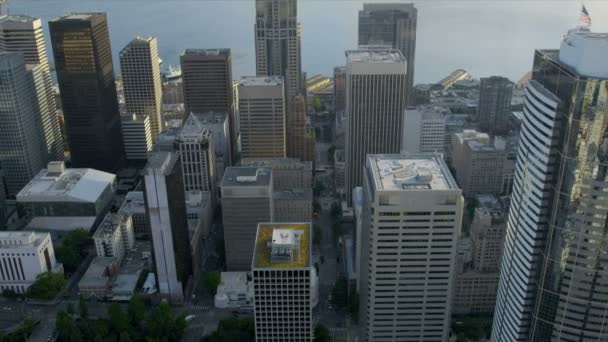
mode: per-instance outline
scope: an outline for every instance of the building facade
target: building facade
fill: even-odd
[[[446,121],[445,114],[450,112],[447,108],[436,106],[419,106],[416,108],[409,108],[404,111],[403,134],[403,141],[401,149],[401,153],[443,153],[445,141]]]
[[[57,108],[44,39],[41,19],[20,15],[5,15],[0,17],[0,50],[10,52],[21,52],[35,86],[37,99],[36,103],[42,124],[42,132],[46,147],[47,155],[44,162],[63,160],[64,156],[63,140],[57,115]]]
[[[121,116],[121,127],[126,159],[130,162],[145,162],[153,146],[153,132],[149,115],[127,114]]]
[[[216,194],[216,175],[214,139],[212,134],[199,119],[196,115],[190,114],[184,123],[175,141],[175,146],[180,156],[181,165],[184,184],[184,192],[196,190],[210,192],[214,197]]]
[[[159,152],[151,155],[146,167],[144,179],[145,183],[145,200],[150,226],[154,260],[156,267],[156,276],[159,293],[175,302],[182,302],[184,298],[184,291],[188,281],[193,274],[192,262],[185,200],[179,155],[171,152]]]
[[[231,167],[226,169],[222,182],[221,191],[222,212],[223,216],[226,265],[228,271],[243,271],[250,270],[257,225],[261,222],[273,222],[272,193],[273,189],[272,182],[272,171],[268,168],[246,167]]]
[[[514,84],[505,77],[495,76],[480,79],[480,88],[478,110],[477,115],[479,123],[479,127],[481,131],[491,134],[504,134],[509,128],[508,122],[511,111],[511,102]]]
[[[243,77],[239,85],[239,123],[241,147],[241,158],[286,158],[286,129],[285,100],[283,86],[283,79],[279,77]]]
[[[128,252],[134,245],[133,221],[131,216],[127,216],[116,213],[107,213],[102,221],[93,235],[93,239],[98,257],[114,257],[120,263]]]
[[[608,69],[600,56],[608,54],[608,37],[606,33],[592,33],[581,27],[569,31],[562,39],[560,50],[539,50],[535,51],[532,78],[526,87],[523,124],[521,130],[514,185],[508,223],[491,341],[583,341],[606,340],[608,334],[604,328],[607,322],[605,312],[608,305],[605,250],[606,238],[606,183],[605,135],[608,128]]]
[[[363,6],[363,10],[359,11],[358,34],[358,43],[360,47],[368,46],[373,47],[379,46],[397,49],[404,55],[407,65],[407,73],[406,86],[404,90],[408,105],[413,105],[414,96],[413,91],[416,41],[417,19],[417,10],[412,3],[397,4],[379,3],[380,4],[366,3]]]
[[[289,104],[290,108],[286,117],[286,141],[286,153],[287,157],[301,159],[299,160],[314,162],[316,158],[316,153],[310,151],[315,151],[315,134],[310,134],[311,130],[308,129],[306,119],[306,98],[300,95],[292,98],[291,102]]]
[[[233,92],[231,53],[230,49],[187,49],[182,52],[180,58],[183,86],[185,112],[187,117],[190,113],[221,112],[226,113],[229,127],[228,131],[229,145],[228,143],[229,153],[226,166],[230,166],[238,155],[238,135],[236,113]]]
[[[259,223],[255,240],[255,247],[252,260],[252,270],[254,290],[254,313],[256,341],[313,341],[313,303],[312,286],[313,268],[311,264],[311,232],[310,223]]]
[[[153,142],[154,142],[162,130],[163,125],[162,112],[163,95],[162,90],[162,83],[160,71],[160,61],[156,37],[136,37],[120,51],[119,58],[125,103],[127,112],[146,115],[149,116]]]
[[[359,304],[360,339],[371,342],[386,341],[447,341],[450,333],[450,321],[458,238],[460,233],[463,205],[461,192],[441,157],[434,155],[403,156],[399,155],[369,155],[367,161],[363,191],[363,205],[361,237],[361,257],[359,277],[360,281]]]
[[[28,231],[2,231],[0,234],[0,288],[1,292],[11,290],[19,294],[26,294],[29,286],[33,284],[39,274],[46,272],[56,272],[63,273],[62,265],[56,261],[51,237],[49,233],[39,233]]]
[[[335,112],[345,111],[346,91],[346,75],[344,66],[334,67],[334,90]]]
[[[125,199],[118,212],[121,215],[131,217],[133,225],[133,232],[136,237],[147,237],[150,233],[150,228],[145,206],[144,193],[141,191],[131,191],[126,194]]]
[[[309,187],[308,189],[296,189],[280,191],[274,191],[272,195],[273,207],[274,212],[273,217],[274,221],[279,222],[285,222],[291,220],[298,222],[310,222],[312,219],[312,213],[313,191]]]
[[[302,161],[292,158],[280,158],[276,159],[245,159],[241,160],[241,166],[258,167],[267,167],[272,169],[273,191],[280,191],[298,189],[312,189],[313,185],[313,170],[312,163],[308,161]]]
[[[87,167],[105,171],[114,171],[121,165],[124,158],[124,151],[120,123],[120,119],[106,14],[102,13],[82,13],[80,14],[71,14],[49,21],[49,27],[57,77],[61,96],[61,100],[72,166],[79,168]]]
[[[37,111],[35,86],[28,76],[22,53],[18,52],[0,52],[0,109],[1,114],[0,127],[0,159],[6,184],[6,190],[9,197],[13,197],[44,167],[47,156],[47,150],[43,135],[43,128]]]
[[[300,30],[297,13],[297,0],[256,0],[255,39],[256,63],[256,76],[282,76],[285,83],[284,91],[287,99],[302,93],[301,51]]]
[[[362,184],[365,162],[367,154],[388,153],[399,153],[402,142],[403,112],[406,106],[403,95],[407,86],[406,61],[402,54],[397,50],[377,50],[373,51],[359,50],[346,52],[347,61],[346,72],[346,111],[348,119],[347,123],[345,144],[346,150],[346,199],[349,204],[352,197],[352,189]]]

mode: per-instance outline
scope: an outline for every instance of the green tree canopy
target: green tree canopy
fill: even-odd
[[[213,272],[206,272],[203,277],[203,281],[204,287],[208,290],[214,295],[216,294],[217,288],[221,282],[221,276],[220,272],[215,271]]]
[[[87,253],[88,247],[92,245],[93,241],[89,232],[84,229],[77,229],[66,233],[63,239],[61,245],[54,249],[56,257],[63,265],[66,272],[74,272],[78,267]]]
[[[328,329],[324,325],[319,323],[315,328],[314,333],[314,342],[330,342],[331,340],[330,334]]]
[[[66,281],[63,274],[59,273],[49,272],[45,272],[38,275],[35,282],[28,288],[28,296],[32,298],[46,300],[50,300],[54,298],[65,285]]]
[[[110,329],[116,336],[120,336],[121,334],[129,331],[129,320],[127,315],[119,304],[113,303],[108,308],[108,315],[109,319]]]

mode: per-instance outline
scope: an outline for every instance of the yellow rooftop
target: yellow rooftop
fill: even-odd
[[[259,223],[257,232],[254,253],[253,268],[295,268],[310,267],[310,223]]]

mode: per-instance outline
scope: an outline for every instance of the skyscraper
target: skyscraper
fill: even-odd
[[[150,116],[148,115],[126,114],[121,116],[121,126],[126,159],[130,162],[141,163],[145,163],[153,146],[151,125],[150,124]]]
[[[145,202],[150,228],[158,289],[161,295],[169,297],[172,301],[181,302],[184,298],[184,290],[188,280],[193,274],[186,208],[181,169],[179,159],[179,155],[171,152],[158,152],[151,155],[145,170]]]
[[[37,111],[35,86],[28,76],[22,53],[18,52],[0,52],[0,161],[3,170],[7,194],[11,197],[15,196],[45,165],[46,156],[46,147],[42,133],[42,124]]]
[[[227,160],[227,166],[235,162],[238,153],[236,112],[234,103],[231,61],[231,49],[187,49],[182,52],[180,59],[182,74],[185,112],[186,117],[191,113],[204,113],[210,111],[223,112],[228,114],[230,152]]]
[[[285,102],[282,78],[277,76],[268,77],[242,77],[239,87],[239,125],[241,137],[241,158],[286,158],[286,127]]]
[[[64,147],[59,124],[55,99],[44,39],[42,24],[40,19],[27,16],[20,16],[9,15],[0,17],[0,51],[19,52],[23,53],[25,64],[29,65],[30,75],[35,86],[37,100],[31,100],[36,103],[42,126],[41,132],[46,145],[45,163],[51,161],[63,160]]]
[[[608,120],[608,68],[600,57],[608,54],[608,35],[604,33],[592,33],[582,27],[570,31],[562,40],[560,50],[539,50],[535,51],[532,78],[525,91],[524,115],[522,124],[513,191],[505,241],[492,335],[492,341],[599,341],[608,339],[608,331],[604,328],[608,322],[606,315],[608,279],[605,275],[608,264],[605,254],[608,238],[606,228],[608,199],[605,194],[608,190],[607,142]]]
[[[315,140],[314,139],[314,130],[312,136],[310,131],[307,127],[306,118],[306,101],[304,97],[299,95],[294,97],[289,105],[289,113],[286,117],[286,137],[287,157],[292,158],[296,158],[301,160],[314,162],[316,155],[309,151],[314,151]]]
[[[363,193],[361,241],[361,258],[359,274],[360,284],[360,308],[361,340],[370,342],[383,341],[448,341],[450,330],[451,307],[458,238],[460,233],[463,205],[463,198],[459,189],[442,157],[437,155],[369,155],[367,159]]]
[[[210,192],[213,199],[216,195],[216,174],[214,139],[212,132],[206,128],[204,124],[196,114],[190,114],[184,123],[175,141],[175,146],[180,155],[184,188],[185,192],[197,190]]]
[[[505,77],[495,76],[490,77],[481,78],[479,100],[477,116],[479,121],[479,129],[493,135],[508,132],[508,122],[511,111],[511,101],[514,84]]]
[[[446,121],[445,114],[450,113],[448,108],[439,106],[421,105],[415,108],[407,108],[404,113],[402,153],[444,153]]]
[[[257,76],[282,76],[285,81],[285,93],[287,99],[300,94],[302,85],[300,29],[297,14],[297,0],[256,0],[255,47]]]
[[[389,50],[355,50],[346,52],[347,63],[346,70],[346,111],[348,118],[345,143],[346,151],[346,197],[350,203],[352,188],[362,185],[362,175],[367,154],[390,153],[400,153],[402,135],[403,113],[406,105],[403,95],[407,84],[406,67],[406,62],[399,50]]]
[[[227,271],[246,271],[251,269],[251,265],[255,242],[257,225],[261,222],[273,222],[272,215],[273,211],[272,204],[272,173],[270,168],[244,167],[230,167],[226,169],[222,182],[221,194],[226,260]]]
[[[120,51],[120,65],[126,109],[130,113],[149,115],[153,141],[155,141],[162,130],[163,125],[162,116],[162,84],[160,72],[160,60],[158,52],[157,41],[155,37],[136,37]]]
[[[413,105],[414,96],[413,91],[415,63],[416,38],[417,20],[417,10],[412,3],[368,3],[363,5],[363,9],[359,13],[359,22],[358,43],[360,47],[366,46],[375,47],[382,46],[397,49],[402,53],[405,58],[407,65],[407,76],[405,92],[408,105]]]
[[[60,90],[68,143],[70,150],[72,166],[77,168],[88,167],[111,172],[120,166],[124,158],[118,105],[107,21],[105,13],[83,13],[81,14],[71,14],[49,21],[49,26],[58,82]]]
[[[345,111],[345,103],[346,81],[345,67],[342,66],[334,68],[334,87],[335,109],[336,112]]]
[[[254,289],[254,309],[256,341],[261,342],[281,341],[306,342],[313,341],[313,303],[311,287],[313,274],[311,262],[311,232],[310,223],[260,223],[257,228],[257,232],[254,243],[255,247],[252,260],[252,269]]]

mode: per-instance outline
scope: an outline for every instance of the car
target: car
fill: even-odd
[[[196,316],[197,315],[189,315],[185,317],[185,322],[187,323],[193,320]]]

